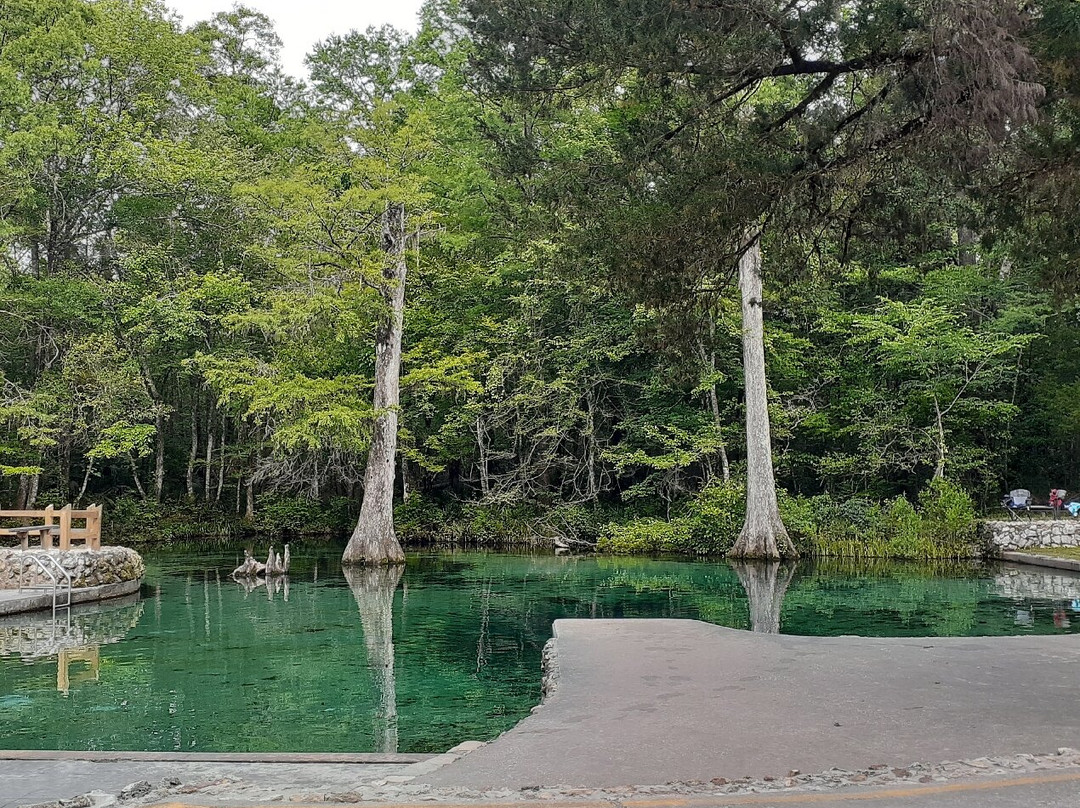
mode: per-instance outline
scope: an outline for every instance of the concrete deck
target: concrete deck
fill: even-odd
[[[1038,554],[1013,551],[1008,551],[1001,554],[1001,559],[1012,562],[1071,571],[1080,572],[1080,560]]]
[[[1080,747],[1080,636],[904,639],[820,638],[757,634],[685,620],[562,620],[555,622],[557,685],[543,707],[489,745],[421,780],[432,785],[482,789],[556,785],[595,787],[743,777],[785,776],[791,770],[816,772],[838,767],[849,769],[1052,751],[1059,747]]]
[[[51,610],[53,601],[51,590],[14,590],[2,589],[0,593],[0,616],[43,610]],[[131,594],[137,592],[141,585],[141,579],[118,583],[72,589],[71,600],[72,605],[111,599]]]
[[[197,792],[203,786],[218,783],[232,783],[236,790],[251,799],[268,800],[283,793],[303,793],[348,792],[359,784],[409,772],[409,764],[307,763],[265,762],[261,763],[213,762],[159,762],[124,760],[102,761],[55,759],[51,760],[0,760],[0,808],[9,808],[66,799],[93,791],[118,794],[126,787],[141,780],[156,784],[167,777],[178,778]],[[256,784],[258,789],[246,792],[243,787]]]

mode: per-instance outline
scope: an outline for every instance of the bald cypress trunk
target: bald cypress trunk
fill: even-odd
[[[390,203],[384,213],[382,233],[383,249],[387,257],[382,292],[386,308],[377,326],[374,403],[376,417],[365,473],[363,499],[358,523],[343,554],[342,564],[395,564],[404,562],[404,555],[396,535],[393,518],[393,498],[395,482],[399,392],[406,271],[405,248],[405,212],[403,203]]]
[[[731,557],[768,559],[795,558],[797,552],[784,526],[779,512],[773,467],[764,352],[760,234],[753,234],[739,265],[739,285],[742,299],[743,345],[747,455],[747,488],[745,521],[739,537],[729,553]]]

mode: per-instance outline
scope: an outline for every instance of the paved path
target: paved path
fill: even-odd
[[[685,620],[562,620],[555,623],[558,686],[542,708],[489,745],[423,779],[429,784],[481,789],[561,784],[590,787],[743,777],[785,776],[791,769],[814,773],[834,767],[857,769],[881,763],[891,766],[1080,747],[1080,636],[905,639],[819,638],[756,634]]]
[[[231,780],[240,792],[243,785],[255,783],[265,792],[319,793],[348,792],[361,784],[401,775],[409,769],[409,764],[278,763],[194,762],[156,761],[106,761],[62,760],[0,760],[0,808],[66,799],[93,791],[117,794],[127,786],[142,780],[157,786],[164,778],[175,778],[192,787]]]
[[[613,794],[604,799],[573,797],[536,800],[491,801],[399,803],[389,802],[381,804],[380,808],[515,808],[742,808],[749,805],[759,808],[906,808],[1076,808],[1080,803],[1080,768],[1070,772],[1053,775],[1004,778],[944,785],[869,789],[855,788],[836,793],[764,794],[680,797],[676,795],[641,798],[621,798]],[[206,808],[214,802],[159,802],[159,808]],[[256,803],[230,803],[230,808],[266,808]],[[326,803],[311,805],[296,803],[292,808],[329,808]]]
[[[52,609],[53,599],[52,590],[4,589],[0,591],[0,616]],[[126,596],[139,591],[142,579],[91,587],[76,588],[71,591],[71,601],[72,605],[99,601]],[[66,600],[66,593],[58,589],[58,596],[61,601]]]
[[[1011,551],[1001,553],[1002,558],[1007,561],[1037,566],[1080,572],[1080,559],[1062,557],[1040,554]]]

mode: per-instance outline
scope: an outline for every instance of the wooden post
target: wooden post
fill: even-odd
[[[87,523],[86,527],[87,533],[87,544],[90,550],[101,550],[102,506],[99,504],[91,504],[88,509]]]
[[[59,513],[59,547],[61,551],[66,551],[70,549],[71,517],[71,504],[64,506]]]
[[[50,504],[44,510],[44,518],[43,523],[48,527],[40,535],[40,545],[41,549],[48,550],[52,548],[51,529],[55,518],[54,511],[54,506]]]

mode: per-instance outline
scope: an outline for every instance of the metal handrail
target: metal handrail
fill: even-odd
[[[53,620],[55,617],[57,608],[71,608],[73,583],[70,572],[54,557],[45,551],[22,551],[22,556],[30,558],[51,581]],[[60,586],[60,581],[50,568],[50,564],[60,573],[64,580],[67,596],[67,603],[57,603],[57,590]],[[26,565],[20,564],[19,590],[26,588],[45,588],[43,587],[24,587],[23,583]]]

